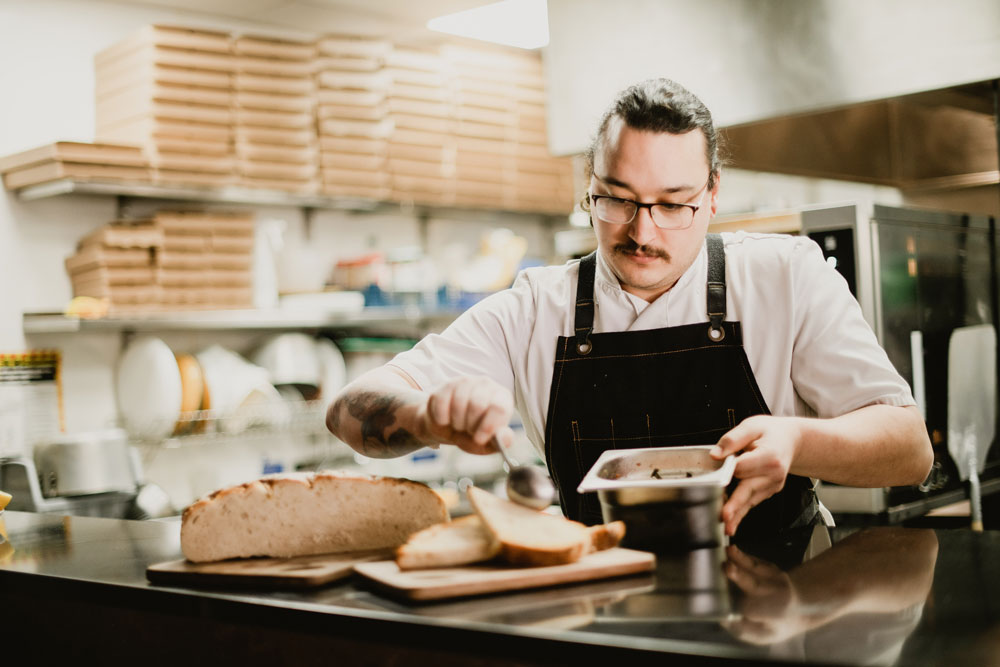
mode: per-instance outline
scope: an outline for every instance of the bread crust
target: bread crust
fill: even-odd
[[[249,482],[220,489],[193,503],[182,513],[181,546],[185,557],[194,562],[201,562],[253,556],[285,557],[395,547],[405,542],[409,535],[428,526],[448,520],[448,513],[443,500],[425,484],[405,479],[373,476],[341,471],[323,471],[315,473],[287,473],[266,476]]]

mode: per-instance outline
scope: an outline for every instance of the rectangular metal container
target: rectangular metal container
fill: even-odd
[[[688,446],[605,451],[588,472],[577,489],[578,493],[597,492],[605,522],[620,520],[627,524],[623,546],[659,552],[675,551],[723,545],[726,541],[720,516],[726,487],[732,479],[735,463],[733,455],[719,462],[708,455],[712,446]]]

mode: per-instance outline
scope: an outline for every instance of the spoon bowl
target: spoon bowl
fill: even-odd
[[[498,440],[494,437],[493,445],[501,455],[508,468],[508,477],[506,487],[508,498],[515,503],[538,510],[544,509],[550,506],[555,498],[555,490],[553,482],[544,470],[536,466],[517,465],[510,459]]]

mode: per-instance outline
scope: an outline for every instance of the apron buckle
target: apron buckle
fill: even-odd
[[[591,352],[593,347],[591,342],[590,343],[589,338],[577,343],[576,348],[577,352],[582,355],[586,355]]]
[[[722,341],[725,337],[725,329],[722,327],[716,328],[714,324],[710,324],[708,331],[708,338],[714,342],[718,342]]]

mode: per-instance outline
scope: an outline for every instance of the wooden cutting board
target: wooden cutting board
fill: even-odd
[[[204,563],[195,563],[182,559],[154,564],[147,567],[146,574],[151,583],[169,585],[207,585],[290,588],[303,588],[320,586],[350,575],[358,564],[386,558],[392,552],[385,550],[304,556],[289,559],[265,558],[237,559]]]
[[[589,554],[575,563],[553,566],[520,568],[502,564],[490,563],[459,567],[401,571],[393,560],[385,560],[361,563],[355,566],[355,571],[372,582],[380,589],[391,595],[414,601],[434,600],[547,586],[599,579],[648,571],[655,567],[655,556],[651,553],[621,548],[616,548]]]

